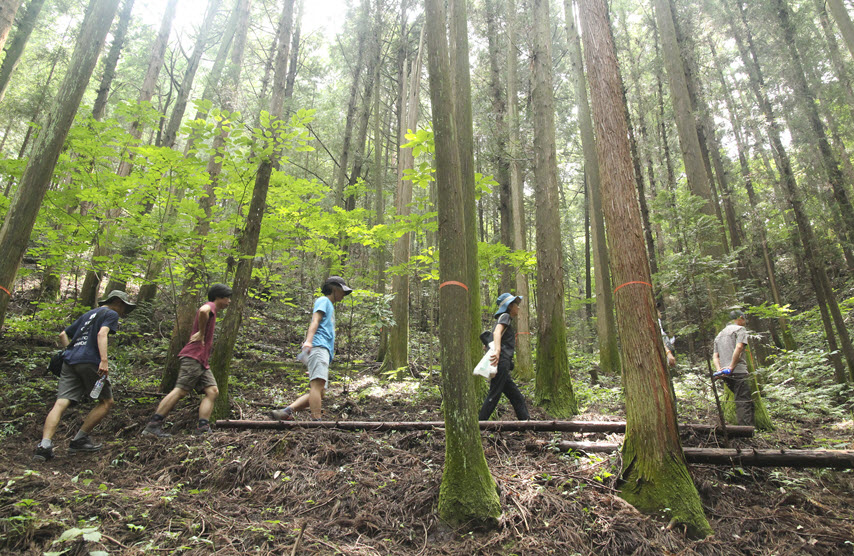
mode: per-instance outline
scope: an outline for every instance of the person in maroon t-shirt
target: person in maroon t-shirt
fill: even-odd
[[[162,426],[165,418],[175,405],[192,390],[203,392],[205,396],[199,405],[199,419],[196,434],[202,434],[211,432],[209,421],[215,401],[219,393],[218,387],[209,365],[209,359],[213,344],[213,335],[217,313],[231,304],[232,289],[220,283],[212,285],[208,292],[208,302],[201,306],[197,311],[189,341],[179,354],[180,369],[175,388],[161,401],[155,413],[149,420],[141,434],[159,437],[168,437],[172,435],[163,431]]]

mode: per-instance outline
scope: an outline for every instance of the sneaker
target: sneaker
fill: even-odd
[[[77,440],[72,440],[69,445],[69,453],[72,454],[80,452],[94,452],[102,450],[103,445],[93,443],[90,437],[87,436]]]
[[[289,421],[294,420],[294,416],[293,411],[288,408],[283,409],[270,411],[270,415],[271,419],[275,421]]]
[[[160,438],[168,438],[172,436],[171,434],[166,432],[162,430],[162,425],[159,423],[148,423],[141,433],[143,435],[149,435],[154,436]]]
[[[36,462],[44,462],[53,458],[54,456],[52,447],[48,448],[45,448],[40,445],[38,445],[33,455],[32,460]]]
[[[202,435],[209,434],[213,432],[209,424],[207,424],[196,428],[195,433],[197,435]],[[162,434],[166,434],[168,433],[164,433]]]

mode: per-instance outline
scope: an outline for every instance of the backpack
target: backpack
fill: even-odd
[[[47,369],[49,372],[59,377],[61,373],[62,368],[64,361],[65,349],[57,351],[51,358],[48,364]]]

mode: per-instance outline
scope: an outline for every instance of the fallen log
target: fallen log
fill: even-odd
[[[688,464],[701,464],[764,467],[792,467],[796,468],[819,467],[842,469],[854,469],[854,450],[809,450],[787,449],[755,449],[751,448],[737,449],[703,448],[687,447],[682,449]],[[579,442],[563,441],[557,444],[560,451],[578,451],[588,453],[610,453],[620,449],[620,444],[611,443]],[[542,443],[528,444],[530,449],[541,449],[549,444]]]
[[[217,428],[227,429],[272,429],[281,430],[295,428],[330,428],[346,430],[399,431],[432,430],[444,428],[445,423],[440,421],[387,422],[367,421],[283,421],[221,420],[216,422]],[[626,429],[626,421],[603,422],[599,421],[479,421],[480,430],[497,431],[575,432],[584,433],[624,433]],[[703,424],[685,424],[679,426],[685,432],[693,432],[699,434],[714,434],[721,431],[719,427]],[[730,437],[752,437],[754,428],[745,426],[727,426]]]

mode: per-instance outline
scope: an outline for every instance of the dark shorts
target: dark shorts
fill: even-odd
[[[77,403],[91,399],[89,395],[99,377],[97,364],[85,363],[75,365],[63,364],[58,383],[57,399],[68,399]],[[111,384],[107,381],[104,385],[98,400],[107,400],[112,399]]]
[[[179,375],[176,383],[176,387],[187,391],[193,391],[204,392],[205,389],[211,386],[217,387],[216,381],[210,369],[205,369],[199,361],[189,357],[180,357],[180,364]]]

